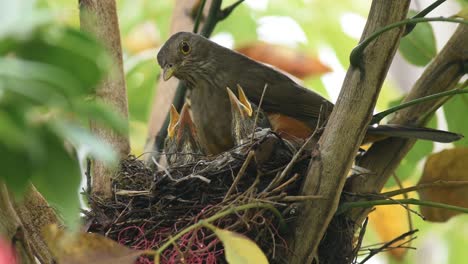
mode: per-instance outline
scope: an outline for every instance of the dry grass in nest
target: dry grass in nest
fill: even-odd
[[[317,199],[317,197],[296,196],[302,176],[305,172],[310,158],[309,151],[301,151],[268,130],[251,143],[243,145],[209,160],[201,160],[194,164],[188,164],[158,172],[153,172],[138,159],[130,157],[123,161],[119,172],[114,179],[114,201],[104,202],[91,197],[90,199],[93,210],[89,214],[92,220],[90,231],[100,233],[132,248],[139,249],[157,248],[177,233],[200,220],[205,219],[229,208],[255,202],[271,204],[279,211],[286,222],[293,220],[298,201]],[[285,263],[281,259],[287,249],[279,219],[270,211],[263,208],[255,208],[246,211],[236,212],[213,223],[215,226],[244,234],[256,242],[272,262]],[[161,256],[161,263],[224,263],[223,249],[219,240],[208,229],[200,228],[181,237],[176,244],[165,250]],[[147,257],[141,257],[138,263],[152,263]]]

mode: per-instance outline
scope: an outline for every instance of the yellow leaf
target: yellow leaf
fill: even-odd
[[[409,231],[409,228],[407,214],[407,210],[400,205],[389,205],[387,206],[377,206],[374,211],[369,214],[369,222],[374,228],[376,232],[380,239],[380,241],[384,243],[396,238],[404,233]],[[407,248],[396,248],[386,252],[397,260],[402,260],[407,251]],[[392,191],[398,189],[398,186],[393,188],[383,189],[382,192]],[[403,195],[399,195],[391,198],[395,199],[400,199],[404,198]],[[412,185],[403,183],[404,187]],[[401,243],[401,241],[397,243]]]
[[[240,234],[226,230],[214,228],[214,232],[222,242],[224,246],[225,250],[225,254],[227,262],[231,264],[260,264],[269,263],[266,257],[260,248],[253,241],[246,237]]]
[[[45,228],[44,232],[44,236],[47,244],[58,264],[117,264],[133,264],[139,256],[144,252],[131,249],[119,244],[112,240],[101,235],[92,233],[67,233],[56,225],[50,225]]]
[[[448,181],[452,182],[463,181],[468,181],[468,148],[456,148],[452,149],[446,150],[430,155],[426,162],[422,176],[418,184],[433,183],[439,181]],[[464,184],[459,186],[438,186],[418,190],[421,199],[441,203],[468,208],[468,185]],[[443,222],[460,213],[460,212],[439,208],[420,206],[421,212],[427,220],[435,222]]]
[[[461,18],[466,19],[468,19],[468,7],[464,8],[454,16]]]

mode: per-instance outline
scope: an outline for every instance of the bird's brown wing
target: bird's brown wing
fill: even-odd
[[[244,89],[247,96],[253,102],[258,105],[260,100],[264,85],[269,84],[265,94],[261,108],[267,112],[274,112],[284,114],[306,122],[312,125],[316,123],[318,118],[324,119],[328,117],[333,108],[333,104],[318,94],[301,86],[283,74],[275,70],[268,66],[258,63],[247,58],[239,57],[241,62],[241,66],[237,68],[238,76],[242,76],[238,81]]]

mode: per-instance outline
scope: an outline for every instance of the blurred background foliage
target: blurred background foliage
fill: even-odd
[[[240,50],[258,59],[262,58],[273,64],[280,60],[287,65],[275,65],[299,76],[306,86],[317,91],[332,101],[336,101],[349,61],[349,53],[359,40],[371,2],[367,0],[338,0],[332,1],[310,0],[248,0],[241,5],[225,20],[216,27],[212,39],[223,45]],[[155,59],[158,49],[169,36],[169,28],[175,0],[117,0],[119,20],[124,54],[124,63],[129,101],[130,131],[132,150],[135,155],[142,154],[148,130],[147,123],[160,71]],[[419,250],[408,250],[406,259],[395,253],[375,257],[368,263],[463,263],[468,257],[468,253],[465,249],[468,244],[468,216],[458,216],[443,224],[425,223],[419,216],[413,215],[414,226],[421,230],[412,245]],[[384,84],[375,112],[381,111],[399,102],[423,69],[435,55],[449,35],[454,26],[444,23],[442,32],[437,32],[428,24],[420,26],[401,43],[400,52],[392,66],[389,77]],[[380,216],[373,217],[363,245],[381,242],[392,234],[398,235],[408,230],[407,211],[398,206],[387,206],[377,209],[389,211]],[[65,36],[81,39],[85,37],[75,30],[79,28],[78,1],[60,0],[38,0],[36,6],[47,12],[48,21],[60,28],[68,26]],[[420,177],[425,158],[430,153],[454,146],[450,144],[437,144],[419,141],[402,163],[396,173],[405,186],[415,185]],[[430,123],[430,127],[437,127],[468,135],[468,124],[460,114],[468,111],[468,96],[462,95],[449,100],[443,110],[439,110]],[[38,52],[37,48],[49,44],[41,42],[41,36],[49,27],[35,26],[28,36],[36,36],[23,43],[15,44],[23,48],[17,57],[35,60],[45,59],[39,54],[46,54],[44,50]],[[449,6],[438,13],[434,11],[431,16],[441,15],[450,16],[459,12],[460,8],[468,6],[468,0],[450,0],[442,6]],[[412,9],[420,10],[432,2],[428,0],[412,1]],[[298,70],[303,72],[306,65],[316,65],[306,72],[297,73],[296,64],[305,65]],[[4,51],[11,43],[0,42],[0,51]],[[457,146],[468,146],[466,139],[453,144]],[[75,73],[75,65],[66,64],[68,68],[62,68]],[[386,188],[397,188],[395,181],[391,180]],[[20,31],[24,21],[18,21],[18,27],[10,29]],[[222,5],[232,4],[235,0],[225,0]],[[90,52],[86,50],[74,50],[74,54],[82,52]],[[21,17],[28,18],[28,14],[21,11]],[[62,54],[61,58],[69,58],[70,54]],[[88,113],[82,112],[83,116],[93,113],[88,109]],[[18,112],[12,105],[9,111]],[[93,41],[83,40],[90,46]],[[42,19],[43,15],[30,15]],[[61,64],[61,60],[48,62]],[[98,65],[93,65],[94,69],[99,72]],[[259,54],[266,49],[268,54]],[[97,45],[94,52],[101,50]],[[94,82],[85,78],[81,81]],[[51,137],[53,143],[57,136]]]
[[[89,121],[93,120],[121,132],[125,132],[125,121],[105,105],[92,99],[96,85],[107,72],[110,60],[103,46],[92,38],[81,32],[76,28],[57,23],[52,19],[53,15],[46,9],[38,9],[34,7],[34,1],[8,1],[1,4],[0,11],[1,22],[0,32],[0,166],[3,170],[0,177],[19,200],[30,181],[59,212],[68,226],[76,229],[78,222],[80,205],[78,191],[82,175],[77,156],[81,152],[83,158],[89,156],[112,164],[116,164],[117,158],[111,147],[92,134],[88,127]]]

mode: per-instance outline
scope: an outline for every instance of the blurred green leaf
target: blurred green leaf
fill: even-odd
[[[448,101],[443,105],[444,112],[448,127],[448,130],[452,132],[459,133],[463,134],[465,137],[458,141],[454,142],[454,146],[468,146],[468,122],[466,121],[466,117],[463,113],[468,113],[468,94],[460,94],[454,96]]]
[[[409,62],[417,66],[425,66],[434,58],[437,53],[435,38],[433,30],[431,24],[427,23],[418,23],[412,32],[408,35],[401,39],[400,43],[399,50],[403,57]],[[413,16],[417,13],[414,11],[410,11],[408,16]]]
[[[85,117],[90,120],[95,121],[103,125],[105,125],[113,129],[122,134],[128,134],[128,125],[123,116],[109,106],[99,101],[93,101],[80,99],[73,102],[74,109],[78,116]]]
[[[234,38],[236,46],[241,46],[253,41],[257,39],[256,27],[257,29],[257,24],[249,8],[247,8],[244,4],[240,4],[229,16],[229,17],[218,24],[215,29],[213,36],[221,32],[227,32],[231,34]]]
[[[43,10],[40,11],[34,8],[34,0],[20,0],[16,1],[2,1],[0,4],[0,16],[3,20],[0,24],[0,53],[1,55],[4,51],[1,47],[4,46],[4,41],[20,40],[23,41],[31,37],[32,33],[39,27],[44,24],[50,22],[51,14]]]
[[[78,30],[66,28],[49,27],[40,31],[29,41],[17,46],[15,50],[16,56],[26,59],[53,65],[70,74],[79,81],[78,93],[88,92],[93,92],[97,83],[104,75],[107,71],[110,61],[103,47],[94,40]],[[74,87],[72,89],[78,89]]]
[[[51,123],[51,127],[54,132],[64,138],[68,140],[76,147],[83,148],[90,156],[94,158],[105,162],[111,165],[115,165],[118,159],[118,158],[112,147],[105,141],[97,137],[88,130],[82,127],[78,126],[66,121],[56,121]]]
[[[79,213],[79,202],[78,189],[81,178],[79,164],[76,158],[69,153],[65,148],[63,140],[60,138],[51,130],[46,125],[36,131],[40,136],[45,146],[47,146],[47,159],[34,167],[34,171],[31,178],[32,182],[44,196],[50,204],[58,210],[64,219],[66,225],[72,229],[77,228]]]
[[[74,95],[85,92],[80,89],[80,82],[75,78],[71,72],[65,71],[59,67],[50,64],[38,62],[22,60],[17,58],[0,58],[0,76],[4,82],[9,82],[0,88],[8,89],[12,92],[17,92],[30,97],[32,99],[37,99],[36,93],[41,93],[50,97],[51,94],[55,93],[59,94]],[[29,82],[36,82],[42,84],[40,87],[33,87],[24,85]],[[43,92],[38,88],[45,88]],[[49,86],[46,89],[45,85]]]
[[[154,56],[152,60],[145,60],[141,61],[126,74],[126,78],[128,90],[127,90],[129,105],[129,111],[130,119],[146,122],[149,117],[151,103],[153,102],[153,95],[157,81],[157,79],[160,68],[155,66]]]
[[[459,3],[464,7],[468,6],[468,0],[457,0],[458,2]]]
[[[0,175],[0,179],[4,181],[15,196],[20,197],[24,192],[26,188],[28,182],[34,170],[33,164],[31,159],[26,152],[16,149],[12,149],[5,145],[0,142],[0,153],[2,153],[0,160],[0,167],[2,168],[2,172]]]

